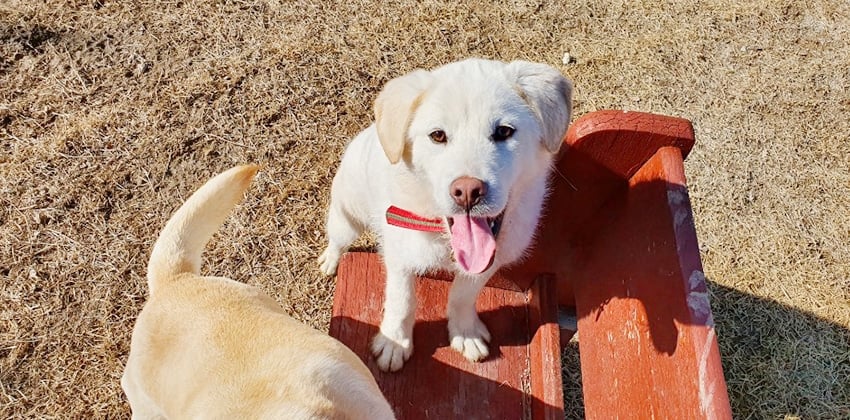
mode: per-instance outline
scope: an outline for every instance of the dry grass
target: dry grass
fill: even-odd
[[[252,161],[267,165],[247,199],[207,251],[206,270],[251,281],[282,302],[298,318],[322,329],[328,325],[333,283],[320,277],[313,263],[323,241],[322,222],[331,177],[346,140],[369,123],[371,102],[383,82],[416,67],[430,67],[472,55],[509,60],[519,58],[551,63],[574,79],[576,115],[608,107],[683,116],[694,121],[698,138],[687,171],[733,409],[739,418],[850,418],[850,68],[850,2],[792,1],[629,2],[589,0],[570,2],[446,2],[399,0],[389,2],[227,1],[43,1],[9,0],[0,3],[0,417],[78,418],[127,417],[128,409],[118,382],[127,353],[130,329],[145,298],[144,268],[151,242],[171,211],[207,177],[237,163]],[[570,416],[581,417],[581,409],[572,404]],[[564,52],[576,60],[562,65]],[[572,353],[566,366],[576,367]]]

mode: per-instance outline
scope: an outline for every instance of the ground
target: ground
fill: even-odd
[[[119,385],[134,320],[146,298],[145,267],[151,243],[171,212],[208,177],[238,163],[257,162],[265,166],[248,195],[207,249],[204,272],[231,276],[263,288],[297,318],[323,330],[328,327],[334,282],[320,275],[314,262],[324,243],[323,221],[331,179],[346,141],[371,122],[371,104],[384,82],[416,68],[428,68],[469,56],[540,61],[555,66],[575,82],[575,117],[600,109],[628,109],[683,117],[693,121],[698,141],[685,166],[732,408],[738,418],[850,418],[850,115],[850,3],[843,1],[568,1],[451,2],[400,0],[386,2],[278,0],[215,1],[7,0],[0,3],[0,418],[127,418],[129,409]],[[582,417],[575,350],[567,349],[565,363],[568,417]]]

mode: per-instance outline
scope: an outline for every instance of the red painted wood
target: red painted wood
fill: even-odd
[[[662,147],[673,146],[681,150],[683,159],[687,157],[694,143],[694,134],[692,124],[685,119],[646,113],[611,110],[595,112],[584,116],[576,121],[569,129],[566,140],[567,147],[561,153],[580,152],[595,162],[601,164],[609,171],[626,180],[630,179],[635,172]]]
[[[612,198],[598,216],[605,220],[586,252],[587,260],[572,274],[579,321],[580,347],[586,418],[703,418],[707,419],[732,418],[704,279],[702,272],[685,183],[680,148],[663,147],[631,177],[626,194]]]
[[[482,363],[471,363],[449,347],[445,315],[445,308],[450,282],[421,277],[415,284],[419,303],[414,331],[414,353],[401,371],[394,373],[379,372],[369,351],[369,345],[378,328],[380,321],[385,277],[382,263],[377,255],[366,253],[349,253],[344,256],[339,266],[330,333],[354,350],[370,368],[400,419],[495,418],[523,419],[535,413],[535,418],[563,419],[563,398],[561,388],[558,328],[554,321],[555,308],[553,282],[542,281],[533,286],[528,293],[489,287],[484,289],[478,300],[478,311],[492,333],[491,356]]]
[[[561,374],[561,331],[557,321],[557,296],[554,278],[540,277],[528,292],[529,310],[529,330],[533,335],[528,347],[530,366],[531,395],[536,397],[533,401],[531,418],[538,419],[563,419],[563,384]],[[551,370],[557,365],[557,370]]]

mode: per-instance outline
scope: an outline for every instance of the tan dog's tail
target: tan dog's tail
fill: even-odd
[[[234,206],[241,201],[244,192],[248,187],[259,169],[257,165],[245,165],[232,168],[211,179],[193,194],[172,216],[163,229],[154,246],[148,266],[148,285],[152,296],[161,283],[182,273],[190,273],[199,274],[202,251],[211,237],[219,228]]]

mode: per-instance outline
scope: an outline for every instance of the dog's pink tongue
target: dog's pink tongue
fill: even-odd
[[[485,217],[473,217],[467,214],[454,216],[451,228],[451,246],[456,260],[465,271],[475,274],[485,271],[491,264],[496,248],[496,241]]]

